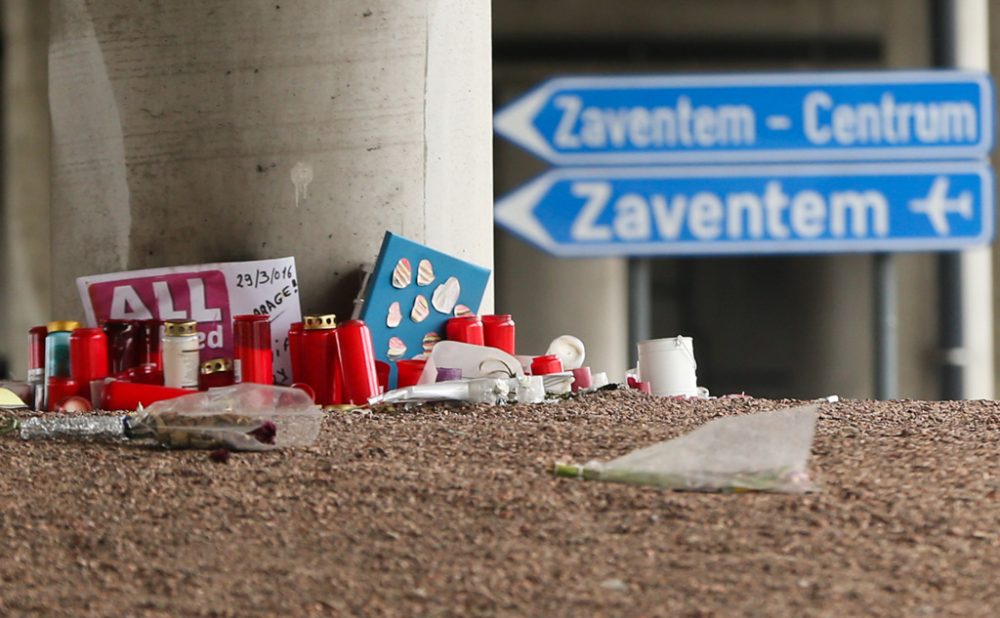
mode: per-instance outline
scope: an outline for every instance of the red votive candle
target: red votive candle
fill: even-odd
[[[91,400],[91,382],[95,380],[102,380],[108,376],[108,355],[107,338],[105,332],[99,328],[78,328],[71,333],[69,341],[70,350],[70,375],[78,383],[79,395],[89,401]]]
[[[273,372],[271,342],[271,329],[268,315],[249,315],[235,315],[233,324],[234,340],[234,369],[237,382],[248,383],[273,384]]]
[[[531,365],[531,371],[532,375],[544,375],[562,372],[563,368],[561,360],[557,355],[544,355],[533,358]]]
[[[362,320],[350,320],[334,329],[338,354],[338,365],[342,379],[343,391],[342,400],[353,405],[366,405],[369,398],[376,396],[380,392],[375,361],[374,348],[370,330]]]
[[[47,410],[52,411],[57,410],[59,406],[62,402],[70,397],[78,396],[79,390],[79,383],[75,380],[68,377],[50,376],[47,381],[47,397],[46,406]]]
[[[511,355],[515,355],[515,323],[510,314],[501,314],[499,315],[490,315],[482,316],[482,320],[484,340],[484,345],[499,349]]]
[[[199,373],[199,390],[205,391],[211,388],[215,388],[233,385],[235,382],[235,377],[233,367],[233,362],[228,358],[218,358],[201,363]]]
[[[589,389],[592,385],[592,376],[590,368],[586,366],[571,370],[572,371],[574,379],[572,386],[572,391],[578,391],[582,389]]]
[[[484,345],[484,332],[483,323],[478,316],[472,315],[452,318],[446,322],[446,339],[453,341],[457,341],[480,346]]]
[[[139,405],[147,406],[157,401],[170,399],[198,392],[198,390],[174,388],[150,384],[141,384],[118,380],[107,380],[104,386],[103,393],[102,409],[111,411],[120,410],[137,410]]]
[[[138,327],[135,321],[114,319],[109,319],[104,322],[102,327],[107,337],[109,360],[109,370],[111,374],[118,374],[139,365]]]
[[[316,395],[315,402],[320,405],[332,405],[341,403],[341,382],[337,367],[338,361],[335,332],[335,314],[314,316],[305,316],[303,326],[302,378],[295,381],[310,384]]]

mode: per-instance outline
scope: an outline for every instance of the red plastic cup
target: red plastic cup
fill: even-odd
[[[561,360],[557,355],[544,355],[533,358],[531,365],[531,375],[544,375],[562,372],[563,368]]]
[[[415,385],[418,383],[423,371],[427,360],[401,360],[396,361],[397,371],[397,388],[402,388]]]
[[[480,346],[484,345],[484,330],[483,323],[479,317],[474,315],[450,318],[446,323],[446,339],[453,341],[457,341]]]
[[[268,315],[257,315],[250,314],[235,316],[233,325],[234,341],[234,365],[237,382],[248,383],[273,384],[273,372],[271,342],[271,329]]]
[[[135,321],[114,319],[105,321],[102,326],[106,334],[109,358],[108,364],[110,374],[114,375],[128,370],[140,364],[139,353],[139,327]]]
[[[338,356],[338,364],[343,386],[342,400],[353,405],[367,405],[368,399],[380,393],[371,332],[362,320],[350,320],[338,326],[334,331]]]
[[[292,383],[289,388],[295,388],[300,390],[304,392],[315,402],[316,398],[316,394],[313,388],[309,384],[303,383]]]
[[[389,379],[391,372],[391,367],[387,362],[375,360],[375,363],[377,376],[381,391],[381,392],[385,392],[389,390]]]
[[[572,385],[572,390],[577,391],[583,389],[589,389],[592,385],[592,376],[590,368],[585,366],[572,370],[574,381]]]
[[[174,388],[150,384],[141,384],[118,380],[107,380],[104,386],[102,405],[103,410],[136,410],[140,405],[147,406],[157,401],[170,399],[198,392],[197,390]]]
[[[47,379],[47,390],[48,394],[47,403],[47,410],[52,411],[57,410],[60,404],[70,397],[78,396],[79,390],[79,383],[72,378],[52,376]]]
[[[515,355],[515,336],[516,330],[515,323],[509,314],[500,314],[482,316],[484,343],[487,346],[499,349],[511,355]]]
[[[102,380],[108,376],[108,357],[107,338],[105,332],[99,328],[79,328],[71,332],[69,343],[70,347],[70,375],[78,384],[79,390],[78,394],[89,401],[91,397],[91,391],[90,382],[97,380]]]
[[[290,325],[288,333],[288,352],[290,356],[291,372],[291,382],[301,382],[303,375],[302,361],[303,347],[303,322],[295,322]]]

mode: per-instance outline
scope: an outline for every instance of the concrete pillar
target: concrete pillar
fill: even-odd
[[[176,0],[143,4],[128,0],[53,0],[50,71],[53,139],[53,309],[62,317],[81,315],[73,279],[88,273],[192,263],[295,255],[305,310],[347,312],[359,282],[357,267],[374,259],[385,229],[492,268],[492,195],[490,6],[487,0],[375,0],[364,3],[323,0]],[[292,184],[295,173],[308,186]]]
[[[50,317],[49,281],[50,271],[49,244],[49,124],[47,94],[48,4],[35,0],[8,0],[3,3],[3,154],[3,237],[1,263],[3,327],[0,331],[0,355],[6,358],[12,375],[23,379],[26,371],[27,331],[31,326],[45,323]]]

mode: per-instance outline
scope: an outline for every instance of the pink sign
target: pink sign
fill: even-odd
[[[208,349],[208,353],[203,352],[203,358],[233,357],[232,322],[225,276],[221,270],[198,270],[153,276],[129,278],[91,284],[87,290],[97,321],[108,319],[126,319],[193,320],[198,322],[199,339],[203,350]]]

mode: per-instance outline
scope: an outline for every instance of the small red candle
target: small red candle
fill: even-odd
[[[199,390],[205,391],[211,388],[218,388],[233,385],[235,382],[233,363],[229,358],[217,358],[202,363],[200,367],[199,378]]]
[[[484,345],[484,330],[483,323],[478,316],[472,315],[452,318],[446,322],[446,339],[453,341],[457,341],[480,346]]]
[[[546,375],[563,371],[562,363],[559,357],[555,355],[544,355],[533,358],[531,365],[531,371],[532,375]]]
[[[511,355],[515,355],[515,323],[509,314],[503,314],[499,315],[487,315],[482,317],[484,340],[486,346],[497,348]]]

